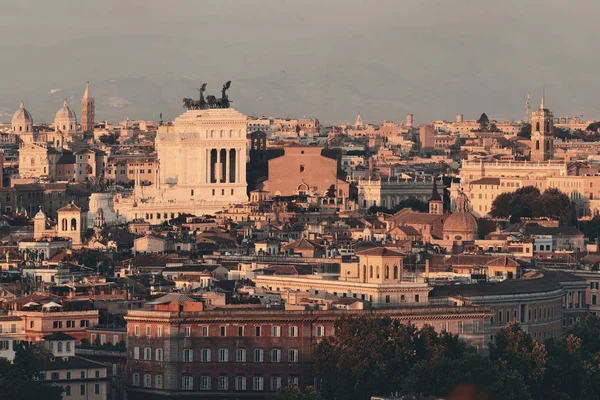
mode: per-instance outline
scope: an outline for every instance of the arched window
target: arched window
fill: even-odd
[[[373,265],[369,266],[369,277],[372,278],[373,278],[373,266],[371,266]]]
[[[380,268],[379,264],[376,268],[376,278],[379,279],[380,277]]]
[[[539,122],[540,121],[536,122],[536,131],[538,131],[539,133],[540,129],[540,124]]]
[[[76,231],[77,229],[77,222],[76,218],[72,218],[71,221],[71,231]]]
[[[67,341],[66,344],[66,351],[69,352],[71,351],[71,342]]]
[[[539,150],[540,148],[540,144],[538,139],[536,142],[536,150]]]
[[[393,279],[398,279],[398,266],[396,265],[394,265],[393,272]]]
[[[68,230],[68,226],[67,219],[65,218],[63,218],[61,224],[62,231],[66,231]]]
[[[62,342],[58,342],[57,352],[58,350],[58,352],[62,352],[63,350],[63,344]]]
[[[546,120],[545,125],[545,132],[550,132],[550,121],[548,120]]]
[[[163,361],[163,349],[161,348],[157,348],[155,352],[155,357],[156,361]]]
[[[385,279],[389,279],[389,267],[390,266],[386,265],[384,271],[384,277]]]
[[[367,269],[366,265],[363,265],[363,282],[366,282],[367,270]]]

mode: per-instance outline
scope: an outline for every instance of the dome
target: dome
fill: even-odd
[[[55,119],[76,119],[76,116],[74,112],[69,107],[68,102],[65,98],[63,105],[63,106],[56,114]]]
[[[444,223],[443,228],[444,234],[448,233],[465,234],[478,234],[478,227],[476,219],[471,213],[467,212],[455,212],[448,217]]]
[[[13,124],[18,123],[22,123],[26,122],[31,123],[33,122],[31,115],[24,107],[24,103],[22,102],[21,101],[19,109],[17,110],[13,116],[12,121]]]
[[[443,228],[444,239],[449,240],[457,241],[472,240],[476,239],[478,231],[477,219],[469,212],[469,200],[466,194],[461,191],[456,200],[456,211],[449,216],[444,223]]]

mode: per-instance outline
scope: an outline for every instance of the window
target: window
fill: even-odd
[[[293,363],[297,363],[299,360],[299,353],[297,349],[290,349],[288,353],[288,361]]]
[[[281,378],[278,376],[272,376],[271,379],[271,391],[278,391],[281,387]]]
[[[235,390],[246,390],[246,377],[244,376],[236,376],[235,381]]]
[[[136,325],[134,329],[135,333],[135,336],[139,336],[140,332],[140,327]]]
[[[155,387],[159,389],[162,389],[163,387],[163,376],[161,375],[156,375],[155,380]]]
[[[100,372],[101,371],[97,370],[95,372],[95,378],[100,378]]]
[[[457,325],[458,329],[458,333],[461,334],[463,333],[463,323],[462,321],[458,321]]]
[[[210,362],[211,360],[211,350],[206,348],[202,348],[200,354],[201,352],[201,362]]]
[[[59,378],[59,373],[57,372],[53,372],[51,375],[51,379],[54,380],[58,380]]]
[[[162,337],[163,335],[163,328],[162,326],[158,326],[157,329],[157,337]]]
[[[89,327],[89,320],[81,320],[80,323],[80,327]],[[72,219],[72,229],[70,230],[75,230],[73,224],[74,219],[73,221]],[[138,333],[139,335],[139,332]]]
[[[86,372],[87,371],[83,370],[80,373],[80,377],[81,379],[85,379],[86,377]]]
[[[190,390],[193,389],[193,377],[189,376],[183,376],[182,379],[182,389],[186,390]]]
[[[144,348],[144,360],[150,360],[152,359],[151,355],[152,353],[152,349],[150,348]]]
[[[226,327],[224,326],[220,326],[220,336],[222,337],[226,336]]]
[[[261,335],[261,328],[260,326],[256,326],[255,329],[255,335],[256,337],[260,337]]]
[[[298,327],[296,326],[290,326],[289,329],[289,336],[292,337],[297,337],[298,335]]]
[[[86,393],[86,386],[85,384],[81,384],[80,387],[80,395],[85,395]],[[139,387],[139,382],[138,385]]]
[[[228,382],[229,384],[228,376],[224,375],[222,375],[218,377],[218,390],[228,390]]]
[[[71,394],[71,387],[70,385],[66,385],[65,387],[64,385],[65,392],[65,396],[70,396]]]
[[[280,337],[281,335],[281,327],[279,326],[273,326],[272,329],[272,336],[275,337]]]
[[[255,349],[254,352],[254,362],[263,362],[264,360],[264,351],[261,349]]]
[[[238,348],[237,350],[236,348],[236,362],[246,362],[246,351],[247,350]]]
[[[257,391],[261,391],[264,390],[263,383],[263,377],[258,375],[257,375],[253,377],[253,390]]]
[[[325,336],[325,327],[323,326],[317,326],[316,329],[316,335],[317,337],[321,337]]]
[[[281,350],[277,349],[273,349],[272,351],[271,349],[271,362],[281,362]]]
[[[202,326],[202,336],[205,337],[209,336],[209,331],[208,326]]]
[[[244,327],[242,326],[238,326],[238,337],[243,337],[244,335]]]
[[[71,372],[69,371],[67,371],[66,375],[66,379],[69,380],[71,379]]]
[[[190,337],[191,335],[191,328],[190,326],[186,326],[184,329],[184,337]]]
[[[149,337],[151,336],[151,328],[150,326],[146,326],[146,336]]]
[[[135,360],[139,360],[139,358],[140,348],[138,347],[134,347],[134,353],[133,351],[134,357]]]
[[[386,295],[385,298],[385,302],[389,304],[390,302],[390,295]]]
[[[184,349],[183,352],[183,361],[186,362],[192,362],[193,360],[193,351],[190,349]]]
[[[149,388],[151,387],[152,382],[152,378],[151,374],[144,374],[143,386]]]
[[[120,342],[119,337],[118,335],[113,335],[113,345],[117,345]]]
[[[62,321],[54,321],[53,324],[53,328],[56,329],[62,329]]]
[[[157,348],[155,352],[155,357],[156,361],[163,361],[163,349],[161,348]]]
[[[420,295],[416,294],[415,297],[415,303],[419,303],[420,301]]]
[[[58,352],[62,352],[63,350],[63,344],[62,342],[58,342],[57,349]]]
[[[291,386],[298,386],[298,377],[293,375],[290,375],[288,379],[288,385]]]
[[[228,353],[228,349],[224,348],[222,348],[218,350],[218,361],[221,362],[228,362],[229,360]]]
[[[212,377],[204,375],[206,376],[201,376],[200,383],[200,389],[203,390],[210,390],[211,388],[211,378]]]

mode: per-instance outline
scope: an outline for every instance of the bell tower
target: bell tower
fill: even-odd
[[[442,199],[438,192],[436,180],[434,179],[433,183],[432,194],[431,198],[429,202],[429,213],[432,214],[443,214],[444,212]]]
[[[90,86],[88,80],[82,101],[81,124],[81,128],[83,133],[93,132],[94,128],[95,108],[95,98],[91,94]]]
[[[553,148],[553,114],[545,106],[545,97],[543,95],[539,109],[532,113],[531,122],[531,161],[544,161],[552,159],[554,149]]]

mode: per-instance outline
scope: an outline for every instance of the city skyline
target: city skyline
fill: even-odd
[[[599,6],[587,1],[568,6],[556,0],[538,4],[509,1],[494,5],[434,2],[378,2],[377,7],[356,2],[284,4],[267,1],[246,4],[239,2],[197,4],[180,2],[165,10],[154,2],[121,4],[106,2],[79,9],[61,1],[48,5],[36,2],[3,7],[6,17],[1,26],[0,50],[9,61],[0,79],[4,95],[0,102],[1,121],[7,122],[23,99],[37,121],[49,121],[67,94],[78,102],[82,87],[89,79],[95,89],[99,119],[157,119],[160,112],[169,121],[181,112],[181,98],[192,96],[198,83],[233,80],[235,106],[247,115],[315,117],[326,123],[352,122],[359,110],[365,122],[378,123],[385,119],[401,121],[406,113],[414,113],[417,124],[462,114],[468,119],[476,118],[483,112],[500,119],[523,119],[526,92],[531,91],[534,105],[545,83],[550,105],[558,116],[596,117],[598,107],[593,80],[596,55],[586,53],[597,39],[598,33],[584,31]],[[47,24],[67,12],[72,16],[68,25]],[[28,30],[19,29],[24,15],[28,15]],[[93,19],[102,23],[91,25],[85,22]]]

